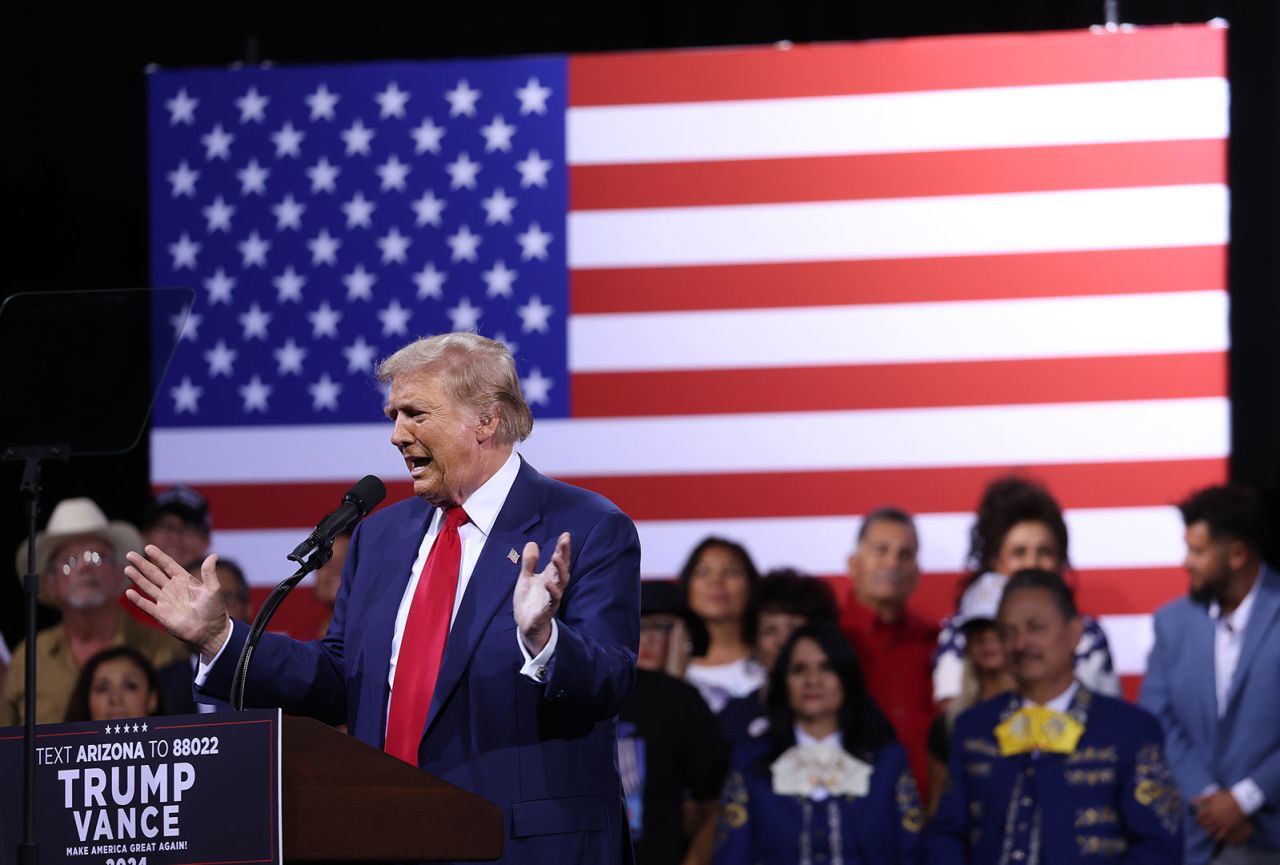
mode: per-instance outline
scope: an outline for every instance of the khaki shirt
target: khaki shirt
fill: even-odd
[[[59,723],[63,721],[79,674],[65,629],[59,623],[37,633],[36,651],[37,676],[36,723]],[[119,623],[111,645],[128,645],[138,650],[158,669],[189,657],[188,651],[182,643],[161,630],[141,624],[123,610],[119,614]],[[26,642],[16,647],[8,674],[5,678],[0,707],[0,727],[17,725],[23,722],[25,703],[25,658]]]

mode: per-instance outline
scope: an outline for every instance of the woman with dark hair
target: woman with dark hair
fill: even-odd
[[[157,672],[145,656],[130,646],[121,645],[106,649],[91,657],[82,668],[71,695],[65,721],[94,721],[164,715],[164,701]]]
[[[967,566],[969,571],[958,607],[977,606],[995,607],[1010,576],[1024,569],[1041,569],[1063,577],[1070,569],[1068,554],[1068,529],[1060,506],[1045,487],[1025,478],[1010,474],[992,481],[984,491],[971,532]],[[1117,697],[1121,691],[1104,631],[1093,617],[1084,616],[1084,633],[1076,651],[1076,673],[1081,682],[1097,693]],[[958,614],[943,624],[933,668],[934,701],[943,705],[960,695],[963,681],[965,636]]]
[[[765,683],[765,670],[753,657],[756,626],[755,593],[760,574],[742,544],[721,538],[707,537],[695,547],[681,571],[679,581],[686,607],[701,625],[692,635],[692,656],[684,677],[700,691],[713,712],[719,713],[729,700],[749,694]]]
[[[897,742],[890,726],[869,697],[854,652],[836,625],[818,622],[797,629],[785,645],[771,674],[767,699],[768,729],[762,737],[739,744],[734,748],[731,771],[722,799],[719,835],[715,857],[717,865],[829,862],[893,864],[914,861],[923,817],[905,750]]]

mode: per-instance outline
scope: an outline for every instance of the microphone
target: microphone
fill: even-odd
[[[386,487],[377,476],[367,475],[355,484],[346,492],[338,509],[326,516],[304,540],[288,555],[288,559],[299,563],[319,547],[332,543],[333,539],[350,525],[373,510],[386,497]]]

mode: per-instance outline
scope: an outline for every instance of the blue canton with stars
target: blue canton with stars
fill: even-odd
[[[158,427],[374,423],[382,412],[383,396],[372,375],[375,362],[418,336],[470,329],[506,343],[515,354],[525,395],[539,418],[568,415],[565,121],[565,62],[560,59],[513,60],[153,73],[149,86],[152,279],[156,286],[185,285],[196,289],[196,302],[186,322],[156,322],[182,331],[152,418]]]

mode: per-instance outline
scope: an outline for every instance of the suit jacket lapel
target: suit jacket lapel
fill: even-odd
[[[1276,586],[1277,581],[1267,567],[1263,566],[1258,578],[1258,588],[1244,633],[1240,654],[1228,693],[1227,704],[1228,711],[1234,703],[1242,687],[1252,662],[1280,610],[1280,587]]]
[[[1200,716],[1200,722],[1210,739],[1216,736],[1218,717],[1216,683],[1214,621],[1198,606],[1186,627],[1185,638],[1188,643],[1188,651],[1182,654],[1188,666],[1188,681],[1209,683],[1209,687],[1199,687],[1190,689]]]

